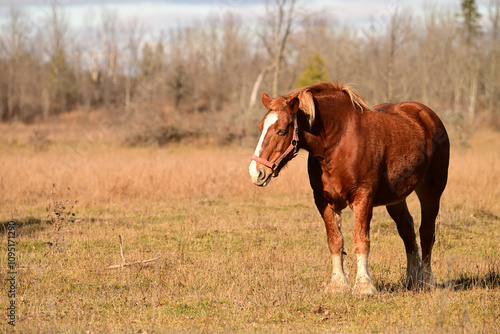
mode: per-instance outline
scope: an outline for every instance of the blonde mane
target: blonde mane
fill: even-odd
[[[338,89],[343,91],[347,93],[349,96],[353,105],[357,110],[357,106],[358,107],[363,111],[364,110],[369,111],[373,111],[373,110],[368,104],[365,98],[354,91],[352,84],[342,84],[340,85],[336,84],[337,88]]]
[[[368,104],[365,98],[357,93],[355,91],[351,84],[340,84],[337,82],[333,83],[325,82],[321,82],[314,85],[301,88],[293,91],[283,96],[286,101],[299,96],[303,91],[309,91],[314,94],[325,91],[330,91],[335,90],[345,92],[349,97],[355,109],[363,111],[374,111]]]

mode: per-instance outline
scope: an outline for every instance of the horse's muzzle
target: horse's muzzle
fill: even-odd
[[[252,178],[252,181],[255,185],[263,187],[268,185],[273,174],[272,170],[261,165],[260,164],[257,168],[257,165],[254,160],[250,165],[250,174]]]

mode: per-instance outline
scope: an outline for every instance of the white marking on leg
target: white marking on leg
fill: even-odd
[[[368,258],[367,254],[356,254],[357,262],[357,279],[368,278],[369,280],[368,265]]]
[[[351,290],[350,289],[344,272],[342,255],[332,255],[332,276],[331,281],[326,290],[327,293],[345,293]]]
[[[370,277],[368,271],[368,254],[356,254],[357,262],[357,275],[354,290],[356,294],[367,295],[372,295],[378,292],[373,285]]]
[[[254,154],[259,158],[262,151],[262,145],[263,143],[268,130],[273,124],[275,124],[278,119],[278,114],[276,113],[270,113],[270,114],[266,116],[266,118],[264,122],[263,130],[256,148]],[[249,167],[249,171],[250,175],[252,178],[252,182],[256,183],[258,179],[259,175],[256,162],[252,160]]]
[[[345,275],[343,269],[343,265],[342,256],[340,255],[332,255],[332,280],[336,280],[341,279],[345,280]]]

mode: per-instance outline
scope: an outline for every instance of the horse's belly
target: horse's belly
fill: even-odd
[[[386,173],[379,182],[378,188],[375,194],[373,202],[375,206],[386,205],[396,203],[402,200],[414,191],[423,176],[423,171],[415,171],[412,173],[407,173],[403,172],[390,175]]]

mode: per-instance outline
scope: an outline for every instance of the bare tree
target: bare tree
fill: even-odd
[[[1,43],[6,59],[6,69],[5,73],[8,79],[4,84],[2,91],[3,102],[0,108],[0,120],[5,120],[13,117],[19,110],[22,98],[19,94],[22,94],[21,84],[19,76],[19,72],[22,64],[20,64],[21,60],[26,52],[23,37],[25,29],[21,12],[13,7],[11,7],[10,10],[9,34],[3,38]]]
[[[400,49],[404,46],[402,45],[410,40],[409,34],[411,30],[412,18],[410,14],[406,13],[398,6],[396,6],[389,19],[386,26],[387,32],[387,37],[386,48],[387,52],[386,61],[386,70],[385,74],[386,80],[386,97],[387,101],[393,101],[396,97],[394,90],[396,69],[397,63],[400,58]]]
[[[458,15],[462,20],[462,25],[461,30],[463,33],[462,48],[464,49],[465,63],[464,70],[465,68],[464,78],[468,84],[465,85],[465,93],[468,115],[467,117],[470,122],[475,118],[477,107],[480,69],[482,60],[481,57],[481,53],[477,48],[480,42],[481,34],[479,20],[481,16],[478,10],[474,0],[462,0],[461,5],[461,11]]]
[[[275,96],[278,94],[279,80],[282,64],[286,44],[292,28],[292,24],[295,18],[294,15],[296,0],[274,0],[274,4],[266,0],[266,14],[267,24],[271,27],[272,35],[272,46],[266,38],[262,35],[264,43],[267,49],[272,56],[274,65],[274,69],[272,89],[272,95]]]
[[[11,7],[9,13],[9,21],[5,28],[4,33],[0,35],[0,63],[3,67],[0,78],[0,121],[20,120],[23,121],[32,121],[40,111],[42,94],[41,89],[43,80],[42,76],[43,68],[41,53],[37,43],[39,43],[37,38],[32,38],[36,32],[29,23],[29,19],[22,11],[15,7]]]
[[[141,22],[136,19],[131,20],[125,28],[126,32],[126,39],[127,41],[124,52],[126,54],[124,67],[126,72],[125,73],[125,111],[128,116],[132,111],[132,99],[133,87],[139,64],[139,54],[140,46],[144,37],[144,33],[145,29]]]
[[[486,103],[490,116],[500,105],[500,83],[498,79],[500,76],[500,0],[491,0],[489,8],[489,16],[488,16],[490,24],[489,38],[491,47],[488,51],[488,59],[487,57],[488,64],[486,68],[486,75],[485,75],[487,83],[485,84],[486,94]]]
[[[196,73],[200,73],[203,60],[203,51],[193,48],[193,44],[197,44],[194,28],[190,27],[187,28],[175,27],[169,30],[168,43],[169,47],[166,53],[166,81],[172,106],[177,113],[189,109],[196,112],[198,107],[199,93],[199,86],[193,87],[193,80],[187,64],[191,62],[192,70]],[[187,102],[190,97],[191,103]]]
[[[423,20],[401,7],[390,7],[373,17],[371,29],[362,30],[351,26],[340,27],[330,14],[299,11],[296,0],[267,0],[266,15],[257,26],[233,14],[226,15],[216,14],[206,19],[172,28],[166,36],[155,40],[137,19],[121,19],[110,9],[88,14],[88,29],[70,29],[70,21],[61,8],[54,6],[35,22],[14,7],[7,22],[0,27],[0,121],[22,120],[31,121],[78,107],[106,109],[117,107],[131,114],[135,110],[152,110],[159,120],[176,122],[187,113],[201,125],[200,118],[217,117],[228,123],[223,127],[251,135],[259,115],[252,112],[260,89],[271,91],[272,95],[280,95],[280,89],[291,89],[312,54],[318,53],[325,62],[329,79],[359,83],[359,89],[372,103],[410,99],[425,102],[458,124],[478,119],[477,115],[489,111],[488,117],[498,117],[500,77],[500,0],[491,0],[485,19],[478,21],[473,0],[464,1],[460,14],[440,10],[437,5],[428,7]],[[133,116],[131,122],[147,118]]]
[[[68,111],[75,102],[75,91],[74,74],[69,66],[67,50],[68,44],[68,18],[62,9],[55,4],[52,4],[50,15],[47,25],[45,39],[45,45],[47,46],[46,53],[50,61],[49,74],[47,80],[49,99],[49,105],[44,105],[44,118],[47,118],[50,112],[58,113]]]
[[[118,98],[117,88],[118,66],[119,33],[121,29],[116,11],[110,10],[106,8],[102,8],[98,16],[93,10],[88,13],[86,21],[88,24],[86,31],[85,45],[86,55],[86,67],[88,71],[88,82],[86,86],[86,103],[90,106],[100,105],[109,106],[111,102],[117,102]]]
[[[252,87],[252,91],[251,91],[249,103],[246,111],[250,111],[255,105],[256,99],[260,85],[266,73],[272,69],[275,66],[273,62],[273,64],[268,65],[261,70],[254,83]]]

